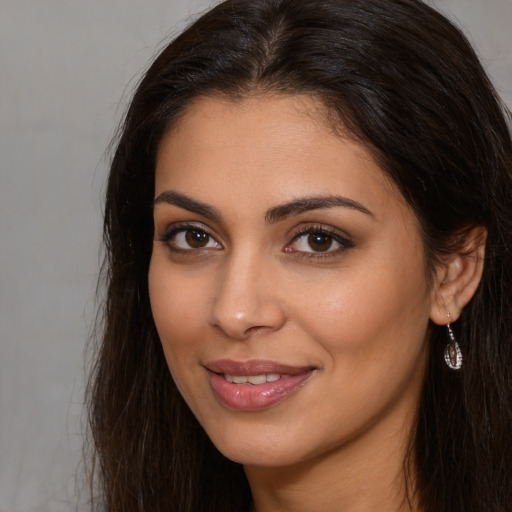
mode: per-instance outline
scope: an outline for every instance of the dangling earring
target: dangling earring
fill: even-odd
[[[449,312],[447,312],[448,321],[447,328],[449,340],[444,352],[444,358],[447,365],[450,369],[454,370],[458,370],[462,367],[463,357],[459,345],[456,340],[450,324],[451,322],[451,316]]]

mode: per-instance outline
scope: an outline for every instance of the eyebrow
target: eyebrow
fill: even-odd
[[[161,203],[165,203],[174,205],[189,211],[203,216],[211,220],[220,221],[222,217],[219,211],[215,208],[207,204],[189,197],[178,192],[172,191],[165,191],[153,200],[153,207]]]
[[[308,211],[338,207],[342,207],[358,211],[368,215],[373,216],[372,212],[364,206],[358,202],[348,198],[340,196],[328,195],[330,196],[322,196],[304,197],[270,208],[265,215],[265,220],[270,224],[278,222],[294,214],[300,214]],[[155,198],[153,202],[153,207],[161,203],[171,204],[203,216],[211,220],[218,221],[222,221],[222,216],[218,210],[212,206],[175,191],[165,191]]]
[[[329,195],[329,196],[308,197],[300,198],[284,204],[273,207],[267,211],[265,218],[268,223],[274,223],[284,219],[293,214],[298,214],[314,210],[341,207],[359,211],[367,215],[374,216],[371,211],[358,202],[348,198],[340,196]]]

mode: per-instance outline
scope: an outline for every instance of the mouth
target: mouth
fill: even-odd
[[[280,375],[282,374],[273,373],[254,375],[247,376],[241,375],[232,375],[227,373],[222,375],[227,382],[238,384],[244,384],[259,385],[264,384],[268,382],[274,382],[279,380],[283,378],[291,377],[286,374]]]
[[[296,367],[268,361],[255,360],[244,362],[240,362],[229,360],[219,360],[205,365],[208,374],[210,386],[217,400],[223,405],[231,409],[250,411],[264,409],[269,407],[288,398],[301,388],[315,372],[315,367]]]

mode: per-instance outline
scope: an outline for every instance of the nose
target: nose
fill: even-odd
[[[257,333],[271,332],[279,330],[286,321],[286,315],[283,303],[279,297],[279,290],[276,285],[278,280],[278,270],[275,263],[269,262],[260,256],[244,254],[233,254],[226,263],[218,278],[216,292],[212,306],[210,324],[229,338],[243,340]]]

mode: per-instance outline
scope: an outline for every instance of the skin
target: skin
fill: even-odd
[[[423,383],[428,352],[427,333],[429,320],[446,324],[446,305],[455,321],[479,273],[456,254],[436,271],[432,284],[428,284],[424,250],[417,218],[363,145],[334,133],[324,121],[320,104],[305,96],[253,96],[234,102],[211,96],[195,100],[181,119],[163,138],[158,153],[155,182],[155,240],[149,275],[149,288],[153,314],[171,373],[183,397],[220,452],[244,465],[257,511],[386,511],[409,510],[403,482],[403,465]],[[285,400],[258,411],[238,411],[224,405],[212,391],[205,366],[208,362],[225,358],[240,361],[259,359],[315,369],[310,378]],[[324,197],[336,195],[355,201],[367,212],[341,205],[292,213],[269,223],[268,210],[303,197]],[[220,218],[212,219],[207,211],[190,211],[189,204],[174,200],[178,193],[213,208]],[[303,230],[313,230],[332,246],[321,252]],[[204,247],[190,246],[193,235],[200,236]]]

